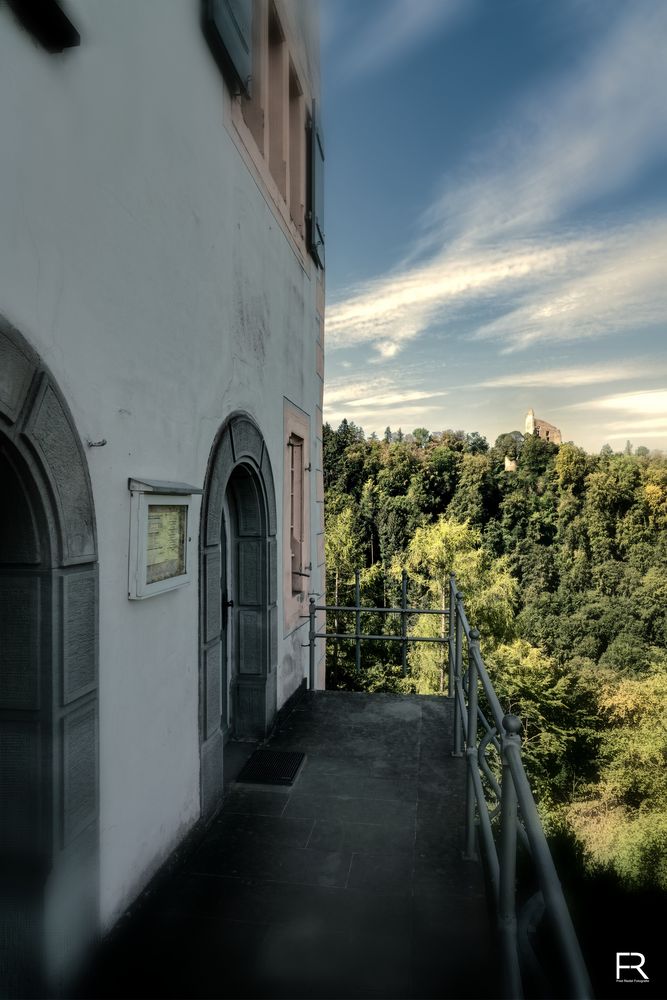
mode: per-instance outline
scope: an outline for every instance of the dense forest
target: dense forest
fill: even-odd
[[[576,843],[589,870],[609,872],[627,888],[667,890],[667,457],[628,443],[621,454],[606,446],[595,456],[570,442],[558,446],[515,431],[499,436],[492,448],[480,434],[449,431],[431,435],[425,428],[366,438],[361,428],[344,420],[337,430],[324,426],[327,604],[348,605],[354,596],[355,570],[359,569],[363,605],[388,608],[400,602],[402,572],[408,571],[410,606],[441,608],[449,571],[455,571],[471,623],[481,631],[481,649],[503,706],[522,717],[524,760],[549,833],[564,833]],[[328,642],[328,687],[434,693],[443,690],[443,655],[439,644],[412,644],[407,677],[401,669],[399,644],[379,641],[364,643],[361,670],[356,664],[353,641]],[[414,617],[409,625],[414,635],[439,634],[439,616]],[[362,616],[362,631],[372,634],[398,627],[370,611]],[[352,631],[353,616],[343,611],[336,615],[336,631]]]

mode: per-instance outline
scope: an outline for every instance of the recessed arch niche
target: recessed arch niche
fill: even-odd
[[[227,420],[216,437],[209,460],[205,484],[200,535],[200,723],[202,815],[208,815],[219,803],[223,790],[223,746],[228,739],[263,739],[270,729],[276,713],[277,629],[276,501],[273,474],[264,439],[256,423],[247,414],[237,413]]]
[[[85,456],[71,413],[54,377],[25,338],[0,315],[0,803],[0,939],[10,943],[0,958],[0,993],[18,997],[62,990],[73,975],[98,929],[98,570],[94,504]]]

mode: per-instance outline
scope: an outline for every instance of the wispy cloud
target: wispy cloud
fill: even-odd
[[[355,25],[351,40],[337,66],[338,78],[347,83],[357,81],[362,77],[376,73],[419,47],[436,32],[440,32],[455,24],[461,14],[471,10],[471,0],[385,0],[379,16],[367,18],[362,24]],[[329,33],[334,34],[329,24],[333,14],[325,13],[324,22]],[[332,6],[331,1],[324,8]]]
[[[552,274],[549,281],[533,286],[518,297],[519,305],[477,330],[475,337],[500,340],[506,351],[520,350],[545,339],[561,342],[599,337],[608,334],[640,329],[663,322],[667,313],[667,285],[665,281],[667,253],[667,220],[652,220],[640,225],[607,232],[595,251],[583,259],[571,258],[568,267]]]
[[[667,146],[667,61],[664,54],[667,35],[667,6],[659,2],[628,5],[600,42],[598,48],[586,54],[580,65],[523,101],[513,115],[520,128],[501,131],[483,152],[479,149],[476,163],[468,164],[466,176],[444,190],[441,198],[425,213],[424,222],[436,226],[436,239],[443,226],[453,235],[485,240],[522,234],[558,220],[583,204],[618,190],[657,156],[664,156]]]
[[[638,363],[630,359],[613,365],[572,367],[566,368],[547,368],[530,372],[518,372],[496,377],[477,383],[475,387],[480,388],[554,387],[559,389],[641,379],[662,374],[667,370],[667,366],[648,362]]]
[[[503,350],[522,350],[542,341],[561,342],[635,331],[663,322],[667,311],[667,219],[658,215],[630,225],[622,219],[572,223],[573,213],[632,182],[644,169],[667,155],[667,61],[664,56],[667,33],[667,4],[640,4],[628,6],[587,60],[516,109],[517,129],[497,137],[471,165],[466,176],[452,181],[423,217],[424,236],[393,272],[347,290],[328,305],[328,347],[333,350],[364,342],[373,345],[379,359],[394,358],[408,343],[434,327],[445,332],[460,315],[495,311],[498,317],[490,322],[469,321],[469,335],[499,341]]]
[[[659,441],[663,446],[667,439],[667,389],[656,389],[616,394],[583,401],[566,408],[588,412],[591,419],[599,418],[599,431],[609,440],[623,440],[634,437]]]
[[[448,394],[445,390],[429,390],[423,386],[423,375],[418,371],[408,369],[361,380],[350,376],[330,380],[325,385],[324,407],[326,419],[336,425],[344,418],[362,424],[366,429],[380,431],[390,423],[395,428],[402,423],[409,427],[411,421],[419,421],[419,415],[437,412],[441,407],[440,400]]]
[[[444,320],[456,309],[473,299],[483,298],[509,285],[519,288],[538,274],[547,275],[565,266],[569,256],[593,251],[595,243],[576,241],[552,246],[526,245],[516,246],[510,250],[501,247],[462,254],[446,251],[427,264],[410,268],[367,283],[351,292],[344,300],[329,304],[327,314],[327,347],[334,349],[361,343],[372,343],[382,356],[392,356],[407,342],[415,338],[439,317]]]
[[[655,416],[663,418],[667,424],[667,389],[658,389],[618,394],[572,404],[571,408],[576,409],[612,411],[629,413],[638,416]]]

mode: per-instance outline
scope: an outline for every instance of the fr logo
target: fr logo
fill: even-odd
[[[633,982],[648,981],[649,977],[643,970],[645,961],[645,957],[642,953],[634,952],[618,952],[616,955],[616,982]],[[622,970],[629,970],[623,974]],[[633,973],[629,978],[629,972]]]

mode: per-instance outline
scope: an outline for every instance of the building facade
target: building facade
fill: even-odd
[[[0,967],[2,994],[19,995],[42,983],[55,992],[74,974],[93,938],[107,931],[194,826],[215,811],[222,797],[225,744],[230,739],[262,739],[287,700],[308,684],[307,599],[324,591],[322,436],[324,253],[317,11],[313,0],[118,0],[73,0],[35,5],[16,1],[0,7],[0,480],[0,796],[2,800],[0,938],[11,942]],[[320,658],[313,683],[324,686],[324,664]]]
[[[526,436],[531,436],[536,435],[544,440],[554,444],[562,444],[561,430],[554,425],[544,420],[535,417],[534,410],[530,409],[526,415],[525,422],[525,432]]]

